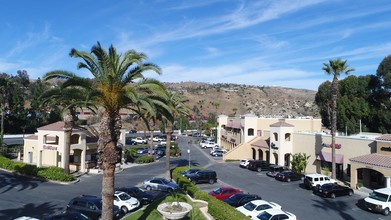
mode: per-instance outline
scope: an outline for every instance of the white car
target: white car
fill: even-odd
[[[271,220],[278,219],[295,220],[297,219],[295,215],[289,212],[284,211],[280,209],[271,209],[264,211],[259,214],[258,215],[253,217],[252,220]]]
[[[241,159],[240,162],[239,166],[243,168],[247,168],[249,163],[252,159]]]
[[[141,137],[137,137],[133,139],[132,140],[138,144],[147,144],[147,140],[146,140]]]
[[[235,208],[239,211],[243,213],[243,214],[252,218],[255,217],[262,212],[266,210],[273,209],[281,209],[281,206],[273,202],[268,202],[264,200],[254,200],[252,201],[251,201],[242,206]]]
[[[204,143],[201,145],[201,148],[211,148],[219,146],[214,142],[208,141]]]
[[[228,152],[223,148],[219,147],[213,147],[210,151],[210,155],[214,155],[212,154],[216,151],[223,151],[223,153],[224,153]]]
[[[126,193],[124,192],[116,191],[114,195],[114,205],[118,206],[122,212],[126,214],[126,213],[135,209],[139,207],[140,205],[140,203],[136,198],[132,197]]]

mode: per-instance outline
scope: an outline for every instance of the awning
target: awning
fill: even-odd
[[[321,151],[319,155],[318,155],[316,159],[319,160],[330,162],[332,162],[332,154],[330,153],[322,152]],[[340,154],[336,154],[335,156],[335,160],[337,164],[343,164],[344,158],[344,156]]]

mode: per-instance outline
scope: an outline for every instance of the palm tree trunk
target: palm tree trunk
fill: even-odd
[[[332,148],[332,178],[336,179],[336,161],[335,142],[337,126],[337,100],[338,84],[338,80],[335,76],[332,82],[332,118],[331,116],[332,123],[331,128],[331,132],[332,144],[331,142]]]
[[[167,138],[166,147],[166,152],[165,167],[166,171],[165,174],[165,178],[169,180],[171,179],[170,164],[170,151],[171,145],[170,147],[171,141],[171,134],[173,129],[171,123],[167,121],[168,125],[166,129],[166,140]]]
[[[74,124],[73,116],[69,113],[71,112],[67,112],[64,116],[64,130],[65,134],[64,141],[65,141],[64,148],[65,146],[64,152],[65,152],[63,156],[62,154],[62,160],[64,160],[64,172],[68,174],[70,173],[69,166],[69,160],[71,140],[72,131]]]
[[[99,161],[102,166],[103,171],[102,188],[102,219],[109,220],[113,219],[114,193],[114,184],[115,178],[114,173],[116,164],[119,158],[118,152],[116,150],[117,140],[118,142],[119,129],[121,128],[120,117],[118,113],[111,113],[105,112],[102,119],[100,123],[100,131],[98,145],[98,151],[100,156]]]

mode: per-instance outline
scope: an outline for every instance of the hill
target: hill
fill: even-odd
[[[231,84],[213,84],[193,82],[183,82],[179,83],[164,83],[169,90],[188,97],[189,101],[188,105],[192,108],[196,106],[204,116],[211,112],[218,114],[232,115],[234,114],[239,115],[251,113],[261,116],[307,116],[320,117],[318,108],[315,102],[315,97],[316,91],[278,87],[254,86]]]

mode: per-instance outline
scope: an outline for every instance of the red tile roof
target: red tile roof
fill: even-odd
[[[283,121],[280,121],[276,123],[270,125],[270,127],[294,127],[294,125],[288,123]]]
[[[358,163],[361,163],[370,165],[382,167],[391,168],[391,156],[382,154],[373,153],[373,154],[366,155],[355,157],[350,159],[350,161]]]
[[[377,138],[376,139],[376,140],[391,141],[391,134],[386,134],[381,136]]]
[[[38,140],[38,135],[30,135],[24,138],[25,139],[34,140]]]
[[[261,148],[269,149],[269,145],[267,141],[263,139],[259,139],[255,141],[256,142],[251,143],[251,146],[253,146]]]
[[[50,124],[37,128],[37,130],[41,130],[58,131],[63,131],[65,123],[63,121],[60,121]],[[81,129],[76,127],[75,127],[74,126],[73,131],[77,131]]]

